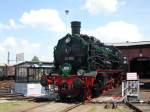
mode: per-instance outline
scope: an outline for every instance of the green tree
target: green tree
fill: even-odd
[[[33,62],[39,62],[40,61],[38,57],[36,56],[35,55],[32,59]]]

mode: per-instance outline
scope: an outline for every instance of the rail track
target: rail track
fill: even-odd
[[[128,108],[125,104],[121,103],[119,103],[117,108],[113,108],[111,102],[107,108],[105,108],[105,103],[94,103],[96,104],[91,103],[87,102],[89,103],[84,103],[70,104],[70,105],[63,103],[65,104],[60,104],[62,105],[61,108],[59,108],[59,104],[55,103],[56,104],[52,103],[48,103],[37,105],[33,107],[29,108],[25,110],[19,111],[20,112],[42,112],[40,111],[49,112],[79,112],[77,111],[86,112],[94,112],[92,111],[97,112],[103,111],[106,112],[117,112],[115,111],[124,112],[132,112],[134,111],[129,108],[128,110]],[[54,106],[55,104],[55,108],[54,110]],[[64,108],[62,108],[63,105]],[[56,106],[57,104],[58,106]],[[53,105],[53,109],[52,107]]]
[[[77,112],[77,110],[82,109],[86,109],[87,107],[87,111],[84,112],[90,112],[90,109],[92,112],[92,110],[95,106],[96,110],[93,112],[106,111],[107,111],[105,107],[109,106],[108,111],[113,112],[116,112],[113,110],[111,110],[113,106],[112,102],[113,100],[108,98],[111,98],[109,97],[120,96],[121,94],[121,88],[117,88],[108,93],[107,92],[99,96],[98,99],[94,100],[93,99],[90,101],[82,103],[66,104],[68,103],[57,103],[53,101],[45,102],[43,101],[47,101],[47,99],[38,100],[37,102],[41,102],[43,103],[37,103],[37,104],[33,106],[17,112],[42,112],[40,111],[49,112]],[[134,112],[132,111],[141,112],[149,112],[150,110],[150,104],[145,102],[143,103],[128,103],[125,105],[126,104],[119,102],[121,103],[117,103],[118,108],[118,111],[124,108],[124,107],[129,109],[128,110],[124,112]],[[35,101],[37,100],[31,97],[23,97],[22,95],[18,94],[19,95],[15,94],[15,95],[8,93],[4,93],[0,95],[0,98],[6,98],[6,100],[24,100],[31,101]],[[2,88],[3,87],[7,87],[6,88],[10,85],[14,84],[14,82],[8,81],[10,83],[5,82],[0,84]],[[146,91],[146,95],[149,95],[149,89],[147,93]],[[103,99],[106,99],[106,101],[103,101]],[[97,108],[102,108],[100,109]],[[145,94],[144,95],[145,97]]]
[[[132,111],[139,112],[149,112],[150,110],[150,104],[144,103],[126,103],[128,104],[120,103],[122,102],[115,104],[118,106],[113,105],[113,102],[97,102],[99,101],[92,102],[94,101],[90,102],[86,102],[82,103],[72,104],[68,106],[66,106],[66,103],[62,103],[62,105],[65,105],[59,107],[59,103],[57,107],[57,103],[52,101],[48,102],[44,103],[46,102],[41,101],[42,103],[37,104],[34,106],[21,111],[17,111],[20,112],[41,112],[43,109],[44,111],[45,112],[73,112],[80,109],[77,108],[87,109],[87,104],[89,109],[86,110],[89,110],[84,112],[92,112],[91,108],[89,108],[90,107],[98,108],[95,106],[99,106],[97,107],[102,109],[99,110],[111,112],[115,112],[113,108],[115,108],[115,110],[116,110],[124,112],[134,112]],[[126,111],[121,111],[123,110],[125,110],[122,108],[126,108],[127,109]],[[34,101],[32,100],[24,99],[26,102],[26,100],[30,101]],[[60,107],[64,107],[64,109],[63,109]],[[93,111],[96,112],[100,112],[98,111]],[[50,105],[55,105],[53,106]],[[21,100],[23,100],[22,98]],[[39,111],[37,111],[38,109]],[[39,110],[40,109],[42,110]],[[52,111],[51,110],[52,108]]]
[[[142,103],[131,103],[127,102],[126,105],[137,112],[150,112],[150,104],[146,102]]]
[[[75,108],[81,105],[82,105],[82,103],[72,104],[61,103],[51,102],[47,103],[49,102],[46,103],[38,104],[29,108],[19,111],[20,112],[42,112],[40,111],[49,112],[67,112],[74,109]]]
[[[133,112],[133,109],[129,108],[124,103],[120,103],[116,105],[118,106],[114,107],[112,103],[110,103],[110,102],[106,104],[107,103],[101,103],[97,102],[93,103],[94,102],[90,103],[92,102],[85,102],[83,103],[74,105],[69,107],[64,110],[58,112],[76,112],[80,111],[85,112],[101,112],[99,111],[108,112],[118,112],[116,111],[123,112]]]
[[[0,88],[3,87],[9,87],[14,86],[15,82],[14,80],[3,80],[5,81],[0,81]]]
[[[129,103],[125,104],[121,102],[115,104],[117,105],[114,105],[113,102],[106,102],[92,101],[88,101],[81,103],[62,103],[58,102],[58,103],[53,101],[45,102],[43,104],[43,100],[42,102],[37,103],[31,107],[25,108],[24,110],[14,111],[15,112],[42,112],[40,111],[49,112],[78,112],[78,111],[83,109],[83,112],[94,112],[92,111],[97,112],[101,111],[114,112],[118,111],[121,112],[134,112],[132,111],[139,112],[149,112],[150,108],[150,104],[146,103]]]
[[[31,111],[32,112],[33,109],[34,111],[34,109],[42,107],[48,105],[50,103],[45,103],[43,104],[44,103],[37,105],[26,109],[19,112],[27,112]]]
[[[80,106],[84,104],[82,103],[77,103],[79,104],[75,104],[63,110],[59,111],[60,112],[67,112],[71,110],[75,109],[75,108]]]

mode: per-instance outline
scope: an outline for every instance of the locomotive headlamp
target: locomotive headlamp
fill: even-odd
[[[63,76],[67,76],[71,74],[72,67],[69,63],[65,63],[62,67],[61,69],[62,75]]]
[[[70,44],[71,39],[69,37],[68,38],[67,37],[65,41],[67,45],[69,42]]]
[[[85,72],[83,69],[81,69],[77,71],[77,75],[79,76],[83,76]]]

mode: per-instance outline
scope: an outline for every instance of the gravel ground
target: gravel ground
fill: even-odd
[[[124,105],[119,105],[116,109],[112,109],[111,105],[108,109],[106,109],[104,108],[104,104],[84,104],[86,105],[82,105],[74,109],[69,111],[70,112],[130,112],[134,111],[130,109],[126,106]]]
[[[34,109],[29,110],[26,112],[60,112],[60,111],[65,109],[75,104],[60,103],[51,102],[51,103],[45,105]],[[19,111],[18,110],[18,112],[19,112]]]
[[[148,92],[142,91],[140,91],[140,93],[139,97],[141,101],[146,101],[144,102],[150,101],[150,90],[149,92],[147,91]]]
[[[150,101],[150,79],[141,79],[140,82],[144,83],[144,85],[142,86],[143,88],[140,88],[140,94],[139,97],[141,101],[144,101],[147,102],[147,101]],[[146,86],[146,87],[145,86]],[[146,89],[145,89],[146,88]]]
[[[129,109],[127,106],[123,105],[117,105],[119,106],[115,109],[112,109],[111,105],[108,109],[105,109],[104,106],[106,105],[102,104],[86,104],[82,105],[73,109],[67,112],[133,112],[133,110]],[[11,111],[9,112],[22,112],[20,111],[29,112],[43,112],[41,111],[46,112],[60,112],[65,109],[75,104],[60,103],[50,103],[43,106],[40,106],[37,108],[25,111],[23,111],[27,109],[18,110],[20,109]]]

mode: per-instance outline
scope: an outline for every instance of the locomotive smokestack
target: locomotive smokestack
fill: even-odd
[[[72,34],[80,34],[81,22],[77,21],[73,21],[71,22]]]

